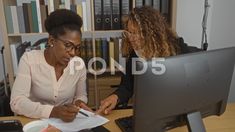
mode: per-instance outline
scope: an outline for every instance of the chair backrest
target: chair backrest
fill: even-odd
[[[49,38],[44,38],[40,39],[33,44],[33,45],[31,46],[36,47],[43,43],[47,43],[48,39]]]

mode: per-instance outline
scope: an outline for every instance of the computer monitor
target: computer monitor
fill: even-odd
[[[229,48],[193,53],[164,58],[166,61],[160,61],[152,60],[145,62],[137,62],[136,69],[140,72],[147,64],[147,70],[142,74],[134,75],[134,87],[135,93],[134,97],[135,101],[134,106],[134,132],[161,132],[179,126],[183,124],[187,124],[189,131],[202,132],[206,130],[203,124],[202,118],[213,115],[221,115],[225,110],[229,92],[232,77],[234,68],[235,58],[235,47]],[[164,66],[163,71],[160,76],[153,73],[153,70],[162,70],[162,66]]]

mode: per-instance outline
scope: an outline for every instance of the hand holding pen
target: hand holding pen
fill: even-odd
[[[86,105],[86,103],[84,103],[84,102],[80,100],[76,100],[74,103],[76,106],[85,110],[92,112],[95,112],[93,110]]]
[[[52,111],[50,115],[50,117],[57,118],[58,118],[64,121],[65,122],[69,122],[73,121],[76,117],[77,113],[79,112],[79,108],[72,104],[67,104],[65,105],[57,106],[53,107]]]

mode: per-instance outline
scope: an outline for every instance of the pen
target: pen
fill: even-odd
[[[79,110],[79,113],[87,117],[89,117],[89,115]],[[73,103],[74,106],[78,109],[79,109],[81,108],[77,106]],[[74,101],[73,100],[73,102],[74,102]]]
[[[79,113],[87,117],[89,117],[89,115],[81,111],[79,111]]]

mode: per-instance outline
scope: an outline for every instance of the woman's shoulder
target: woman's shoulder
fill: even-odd
[[[28,51],[24,53],[21,59],[23,59],[29,62],[29,63],[38,62],[42,56],[44,52],[42,51],[44,50],[31,50],[33,51]]]
[[[197,47],[188,45],[189,44],[185,43],[183,38],[181,37],[179,37],[178,40],[178,44],[181,50],[181,53],[179,54],[183,54],[196,52],[203,51],[203,50]]]

